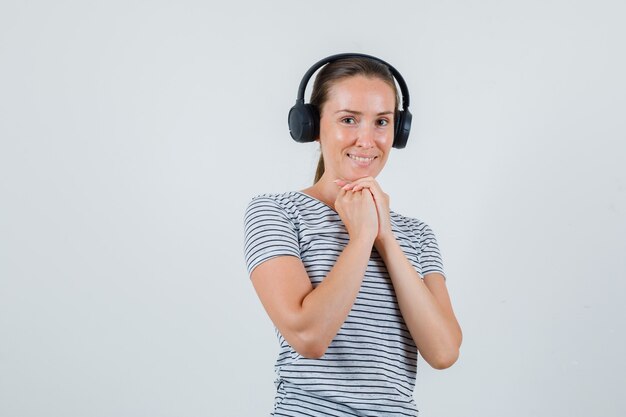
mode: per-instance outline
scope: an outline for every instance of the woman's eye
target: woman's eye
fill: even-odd
[[[386,119],[380,119],[378,122],[379,126],[387,126],[389,123],[390,122]]]
[[[352,117],[346,117],[342,119],[342,122],[348,124],[352,124],[356,123],[355,119]]]

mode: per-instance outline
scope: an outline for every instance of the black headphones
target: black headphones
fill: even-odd
[[[318,110],[313,104],[304,104],[304,96],[306,87],[309,80],[315,72],[321,67],[327,64],[343,58],[369,58],[387,66],[399,85],[402,95],[402,110],[398,111],[395,118],[393,147],[400,149],[405,148],[410,131],[412,116],[408,108],[410,100],[408,88],[401,74],[392,66],[386,62],[376,57],[364,54],[354,53],[343,53],[330,56],[319,61],[312,66],[305,74],[300,83],[296,104],[290,109],[288,117],[289,130],[292,137],[296,142],[303,143],[315,141],[319,134],[319,122],[320,118]]]

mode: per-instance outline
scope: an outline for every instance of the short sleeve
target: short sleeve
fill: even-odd
[[[420,238],[420,254],[419,258],[422,269],[422,272],[424,276],[429,273],[438,272],[445,276],[442,259],[434,232],[432,230],[427,224],[423,223]]]
[[[285,209],[279,205],[277,201],[267,196],[254,197],[246,209],[244,220],[244,254],[247,268],[249,275],[260,263],[279,256],[293,256],[300,257],[297,229]]]

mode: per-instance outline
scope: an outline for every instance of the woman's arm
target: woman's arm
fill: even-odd
[[[286,256],[274,258],[259,265],[252,273],[251,278],[256,291],[267,313],[281,334],[298,353],[305,357],[318,358],[323,355],[347,317],[356,299],[367,265],[373,243],[350,240],[329,273],[314,290],[300,258]]]
[[[394,236],[392,235],[387,239],[378,240],[375,244],[377,250],[383,259],[391,278],[402,315],[411,335],[424,359],[435,369],[444,369],[449,367],[457,360],[462,339],[462,332],[454,314],[443,275],[436,273],[426,274],[422,280],[404,253]]]
[[[366,177],[351,183],[343,182],[339,184],[345,190],[359,191],[367,189],[372,193],[378,213],[379,228],[375,246],[386,266],[392,282],[403,318],[415,343],[424,359],[435,369],[444,369],[451,366],[457,360],[462,339],[462,331],[454,314],[443,275],[436,273],[426,274],[423,280],[407,258],[392,232],[389,211],[389,196],[384,193],[373,177]]]
[[[323,355],[347,317],[357,297],[368,263],[378,228],[377,215],[372,196],[369,192],[345,192],[340,192],[335,204],[335,208],[346,226],[350,239],[331,270],[321,283],[314,289],[300,259],[293,256],[280,256],[261,263],[251,272],[251,278],[256,291],[266,311],[281,334],[298,353],[305,357],[318,358]]]

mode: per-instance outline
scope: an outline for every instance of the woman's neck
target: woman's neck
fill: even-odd
[[[325,178],[327,175],[323,175],[318,182],[317,182],[312,186],[301,191],[308,195],[321,201],[330,207],[334,209],[334,204],[337,196],[339,192],[340,188],[337,184],[333,182],[333,179]]]

